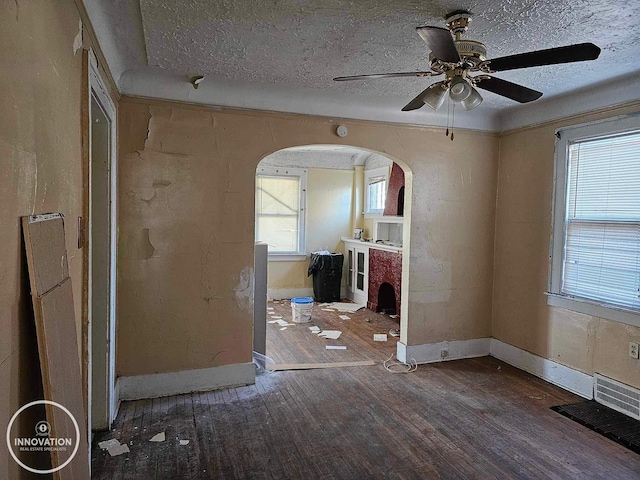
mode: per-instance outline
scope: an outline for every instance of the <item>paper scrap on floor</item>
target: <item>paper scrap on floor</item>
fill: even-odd
[[[345,350],[348,348],[345,346],[339,346],[331,345],[327,345],[326,348],[328,350]]]
[[[282,327],[291,326],[295,324],[291,323],[290,323],[284,320],[278,319],[280,320],[276,320],[275,323]]]
[[[163,442],[166,440],[165,433],[164,431],[153,436],[149,441],[154,442]]]
[[[120,445],[115,445],[108,448],[107,449],[107,450],[111,457],[116,456],[126,453],[130,453],[130,450],[127,444],[118,444]]]
[[[338,310],[338,311],[354,313],[359,310],[366,307],[364,305],[360,305],[355,303],[345,303],[335,302],[330,304],[328,308],[332,308]]]
[[[330,312],[334,312],[337,310],[333,309],[327,308],[323,308],[320,310]]]
[[[346,315],[341,315],[338,317],[342,320],[350,320],[350,317]]]
[[[116,439],[111,439],[109,440],[103,441],[98,443],[98,447],[101,449],[105,450],[111,448],[109,447],[119,446],[120,442]]]
[[[373,337],[374,341],[379,342],[386,342],[388,339],[387,334],[373,334]]]
[[[191,440],[179,440],[179,444],[182,446],[188,445],[190,441]]]
[[[333,330],[322,330],[317,336],[329,339],[335,339],[339,338],[342,332],[341,331]]]
[[[280,330],[281,331],[282,331],[287,329],[286,325],[285,327],[281,327]]]
[[[315,326],[312,326],[308,328],[314,333],[320,333],[321,329],[319,327]]]
[[[274,319],[281,319],[284,317],[280,316],[271,315],[271,318]]]

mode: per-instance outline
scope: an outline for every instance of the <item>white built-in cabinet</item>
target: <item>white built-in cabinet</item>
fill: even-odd
[[[369,269],[369,249],[372,248],[394,252],[402,252],[402,248],[393,246],[362,241],[345,237],[342,237],[345,247],[346,256],[345,260],[346,266],[346,294],[347,298],[359,304],[366,306],[368,301]]]
[[[368,249],[366,246],[359,246],[354,243],[346,243],[347,282],[347,298],[361,305],[366,305],[368,300],[368,264],[369,260]]]

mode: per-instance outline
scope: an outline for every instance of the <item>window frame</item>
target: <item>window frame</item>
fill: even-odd
[[[609,303],[570,295],[562,292],[565,246],[567,234],[566,209],[567,205],[569,147],[573,143],[640,131],[640,115],[632,114],[584,124],[556,129],[556,135],[553,200],[552,201],[552,222],[551,239],[549,253],[550,267],[547,298],[547,304],[554,306],[635,326],[640,326],[640,311]]]
[[[257,179],[259,176],[282,177],[295,177],[299,178],[299,205],[298,228],[298,244],[299,248],[297,252],[273,252],[268,249],[268,261],[296,261],[305,260],[308,256],[306,250],[306,213],[307,169],[301,168],[275,167],[262,167],[258,166],[256,173],[256,181],[254,185],[254,202],[256,199]],[[254,219],[254,238],[258,233],[257,223],[258,217],[257,202],[256,200]],[[255,241],[259,241],[256,237]]]
[[[374,178],[385,177],[385,206],[386,204],[386,196],[388,192],[389,182],[389,166],[385,166],[364,171],[364,212],[365,218],[376,218],[384,215],[384,206],[381,210],[369,210],[369,180]]]

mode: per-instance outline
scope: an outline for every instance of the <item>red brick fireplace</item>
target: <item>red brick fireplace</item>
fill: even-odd
[[[367,307],[373,311],[389,310],[391,306],[389,304],[389,299],[393,297],[391,293],[395,296],[395,313],[400,315],[400,292],[402,272],[402,254],[400,253],[383,250],[372,247],[369,250],[369,273],[368,296]]]

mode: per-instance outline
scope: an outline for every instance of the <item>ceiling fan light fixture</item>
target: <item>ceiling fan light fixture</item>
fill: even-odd
[[[482,97],[475,88],[471,87],[471,93],[466,99],[461,102],[463,108],[467,111],[474,109],[482,103],[483,99]]]
[[[443,82],[439,82],[431,86],[423,98],[423,102],[432,109],[437,111],[441,107],[445,100],[446,90],[443,86]]]
[[[471,85],[461,76],[454,76],[451,81],[449,89],[449,95],[451,99],[455,102],[462,102],[470,96],[472,89]]]

